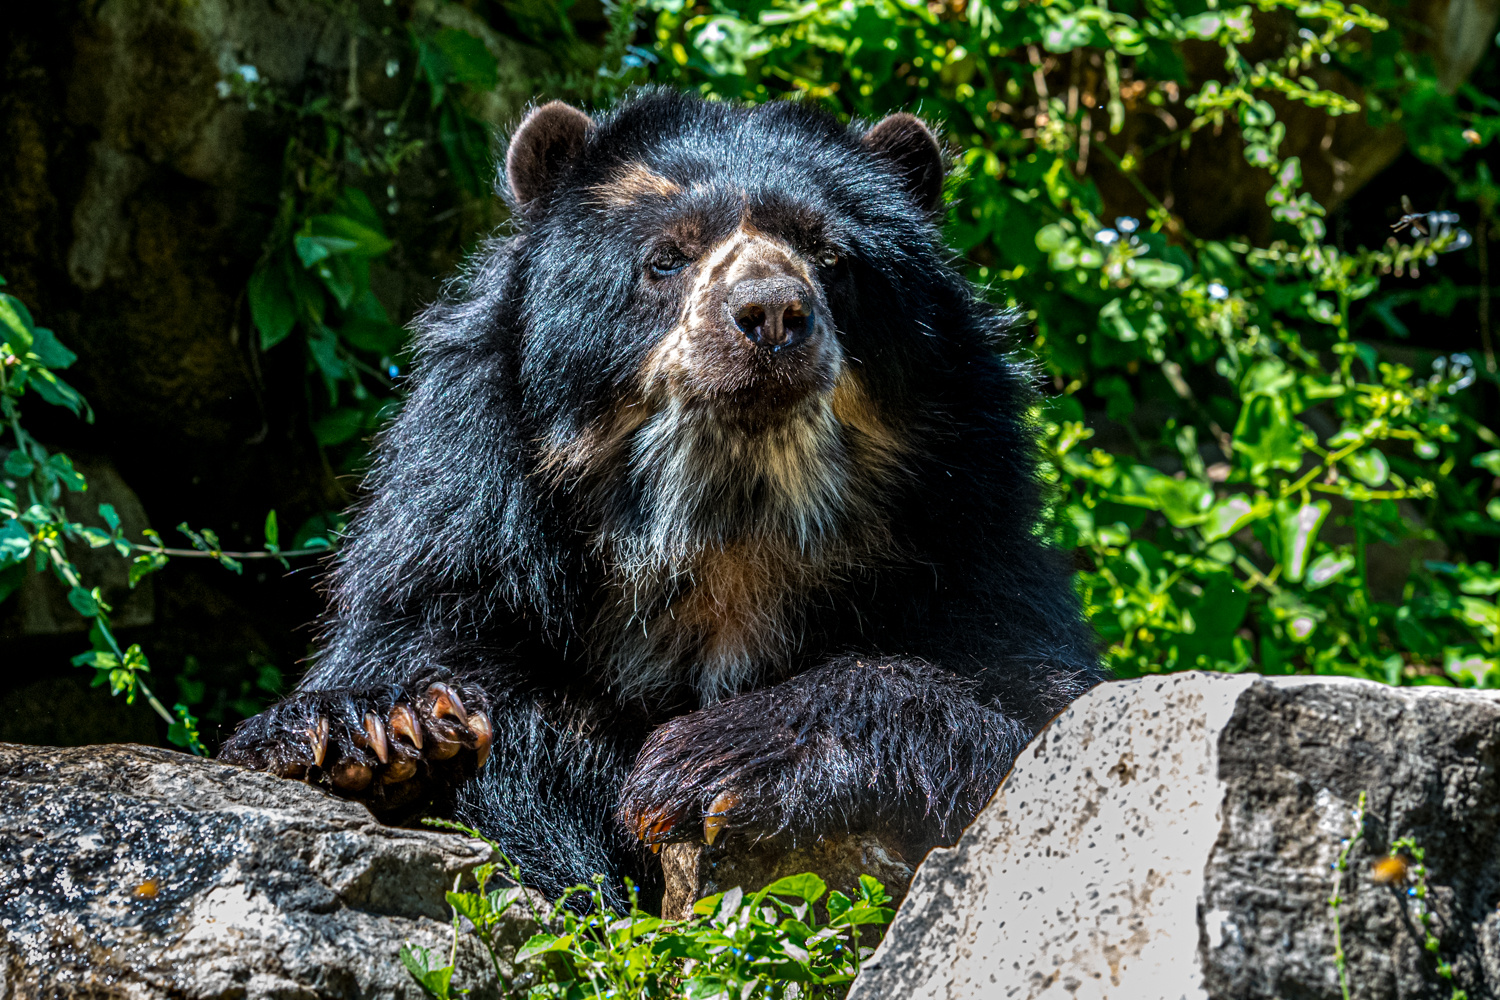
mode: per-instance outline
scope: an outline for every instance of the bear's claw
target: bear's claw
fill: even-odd
[[[300,692],[242,726],[220,754],[223,759],[288,778],[303,779],[364,803],[379,815],[410,811],[423,805],[440,786],[453,786],[471,777],[488,760],[495,738],[483,691],[457,682],[434,681],[407,693],[390,687]]]

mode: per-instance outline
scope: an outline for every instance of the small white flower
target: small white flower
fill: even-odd
[[[1125,216],[1116,219],[1116,228],[1122,233],[1128,235],[1133,233],[1138,229],[1139,221],[1133,217]]]
[[[231,86],[227,81],[221,80],[216,83],[216,92],[221,99],[226,99],[231,96],[232,90]]]
[[[1216,300],[1222,300],[1228,297],[1228,289],[1224,284],[1218,281],[1212,281],[1207,287],[1207,291],[1211,299]]]
[[[392,78],[396,76],[400,69],[399,61],[395,59],[389,59],[385,66],[385,73],[388,78]]]
[[[255,83],[260,80],[260,76],[256,67],[249,64],[239,65],[236,71],[243,80],[248,83]]]
[[[1099,231],[1094,238],[1101,244],[1108,246],[1113,244],[1119,240],[1119,233],[1112,229],[1107,228]]]

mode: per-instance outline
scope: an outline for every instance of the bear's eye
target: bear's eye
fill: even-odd
[[[825,248],[818,253],[816,259],[818,266],[825,269],[831,269],[838,265],[841,259],[840,255],[834,250],[830,248]]]
[[[665,277],[679,271],[689,263],[688,258],[678,249],[669,247],[660,249],[654,252],[648,263],[648,270],[654,277]]]

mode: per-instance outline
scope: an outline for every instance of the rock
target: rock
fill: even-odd
[[[700,843],[667,844],[660,855],[666,884],[661,913],[666,919],[689,919],[695,901],[738,886],[751,893],[783,877],[808,872],[816,873],[832,888],[848,893],[865,873],[880,879],[896,904],[904,897],[912,877],[912,868],[898,852],[873,835],[857,833],[844,838],[828,839],[791,849],[771,844],[744,843],[730,834],[711,846]]]
[[[1500,696],[1433,687],[1399,688],[1339,678],[1267,678],[1190,673],[1107,684],[1084,697],[1039,735],[957,847],[933,851],[922,865],[888,936],[854,984],[850,1000],[893,998],[1331,998],[1341,997],[1331,897],[1340,878],[1338,914],[1351,995],[1364,999],[1500,995],[1500,783]],[[1425,949],[1413,865],[1377,864],[1395,838],[1409,836],[1424,850],[1437,951]],[[1344,842],[1362,828],[1341,875],[1333,869]],[[1361,792],[1369,801],[1361,822],[1356,817]],[[1451,982],[1439,974],[1440,963],[1451,963]]]
[[[417,998],[424,995],[397,958],[407,941],[447,955],[452,933],[444,893],[457,878],[491,856],[485,844],[458,835],[383,827],[363,808],[307,785],[172,752],[132,745],[55,750],[0,743],[0,996],[4,998],[69,997],[193,1000],[197,998]],[[499,995],[486,957],[472,935],[461,935],[456,985],[475,988],[474,997]],[[511,975],[506,956],[531,933],[529,924],[519,919],[501,927],[503,973]]]

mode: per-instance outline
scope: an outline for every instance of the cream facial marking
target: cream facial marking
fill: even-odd
[[[659,174],[643,163],[633,162],[616,172],[610,180],[591,189],[592,200],[607,207],[616,208],[630,207],[648,198],[672,198],[684,192],[678,184]]]

